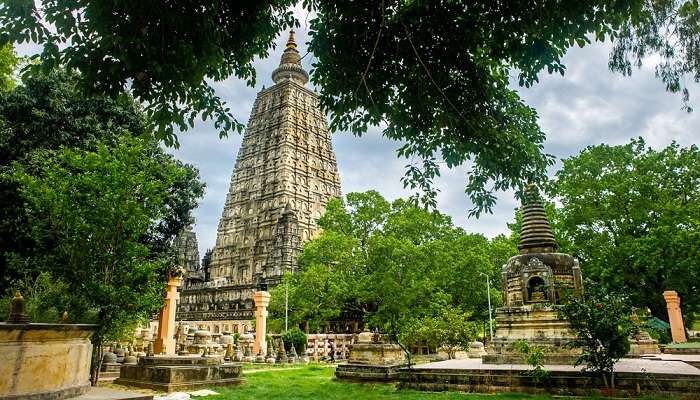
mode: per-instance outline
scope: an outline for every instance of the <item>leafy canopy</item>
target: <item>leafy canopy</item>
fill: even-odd
[[[610,290],[627,293],[635,306],[650,309],[655,316],[666,319],[667,312],[662,293],[666,290],[677,290],[683,300],[684,315],[689,318],[700,310],[700,266],[697,261],[700,257],[697,244],[700,238],[700,151],[695,145],[685,148],[674,143],[660,150],[649,149],[641,138],[624,145],[614,146],[603,145],[588,147],[579,154],[563,161],[563,165],[551,187],[551,191],[561,203],[561,209],[557,210],[557,236],[564,238],[565,250],[580,258],[584,274]]]
[[[215,92],[210,83],[234,76],[254,86],[256,74],[251,62],[256,57],[265,58],[279,32],[296,24],[288,8],[295,3],[290,0],[274,0],[241,2],[189,1],[132,1],[118,2],[49,0],[40,2],[18,1],[7,3],[0,8],[0,24],[4,27],[0,42],[11,41],[17,43],[36,42],[43,45],[42,53],[33,57],[41,63],[29,66],[33,70],[47,71],[59,66],[80,71],[83,90],[116,96],[128,87],[135,98],[146,105],[146,111],[160,136],[169,145],[178,144],[174,129],[187,130],[197,118],[212,119],[222,135],[232,130],[242,131],[243,125],[236,121],[222,100]]]
[[[495,248],[484,236],[465,233],[462,229],[453,226],[450,218],[436,211],[429,211],[400,199],[390,203],[374,191],[347,194],[344,202],[339,199],[332,199],[319,223],[323,230],[319,237],[307,242],[299,258],[299,271],[284,277],[284,284],[274,289],[270,306],[271,318],[276,321],[284,318],[284,290],[288,289],[290,322],[292,326],[304,323],[313,331],[321,330],[334,321],[352,319],[358,320],[387,334],[406,348],[417,338],[427,338],[454,351],[476,335],[474,321],[485,320],[488,316],[486,285],[482,274],[488,274],[493,282],[491,295],[495,305],[501,300],[498,291],[499,269],[492,264],[492,260],[503,258],[509,247],[500,243]]]
[[[14,74],[19,62],[11,43],[8,43],[3,46],[0,46],[0,91],[12,89],[15,85]]]
[[[434,0],[430,1],[378,0],[345,1],[305,0],[303,6],[317,15],[310,22],[310,50],[316,57],[311,81],[320,87],[321,103],[330,114],[332,129],[347,129],[360,136],[372,125],[381,125],[385,136],[403,142],[398,154],[416,161],[409,162],[403,184],[418,191],[417,199],[434,206],[437,192],[432,184],[442,164],[451,167],[468,163],[472,170],[465,190],[474,203],[473,214],[490,211],[495,201],[494,192],[541,179],[553,159],[541,152],[545,135],[538,126],[536,111],[525,104],[511,87],[510,73],[516,73],[518,84],[528,86],[537,82],[540,72],[565,73],[562,57],[571,46],[585,46],[593,40],[611,40],[615,45],[609,68],[627,74],[647,56],[658,55],[657,74],[670,91],[688,93],[683,86],[685,76],[700,82],[700,7],[697,0],[646,0],[569,2],[537,0],[503,2]],[[249,2],[183,1],[112,2],[55,0],[35,1],[21,0],[0,5],[0,43],[33,41],[44,45],[31,69],[50,69],[60,65],[80,71],[83,89],[116,95],[129,85],[135,98],[144,104],[151,121],[167,144],[178,144],[174,129],[187,130],[197,118],[212,119],[222,134],[242,127],[209,84],[233,76],[254,84],[253,58],[266,57],[276,35],[297,23],[289,10],[292,0],[269,0]]]
[[[148,129],[144,113],[131,97],[123,93],[115,98],[110,98],[103,95],[86,95],[79,89],[78,76],[61,70],[57,70],[45,75],[41,74],[28,77],[19,85],[10,91],[0,91],[0,171],[11,171],[13,162],[21,163],[30,173],[33,167],[29,162],[35,153],[63,148],[94,151],[99,143],[111,147],[123,136],[146,137],[152,133]],[[165,166],[159,172],[165,182],[171,182],[164,200],[168,211],[150,227],[140,240],[149,246],[151,253],[165,256],[169,254],[171,241],[190,221],[189,213],[203,194],[204,185],[199,182],[199,174],[195,168],[174,159],[153,143],[148,145],[149,157]],[[37,276],[27,277],[22,268],[11,268],[8,264],[8,256],[13,254],[21,258],[39,252],[50,251],[54,244],[49,242],[38,243],[30,236],[28,212],[17,205],[22,203],[17,182],[0,179],[0,235],[0,292],[4,293],[14,281],[29,278],[33,281]],[[173,163],[185,172],[170,176],[164,176]]]
[[[3,177],[17,184],[28,218],[31,237],[46,251],[37,252],[20,260],[26,272],[34,271],[49,274],[67,289],[55,301],[62,301],[72,320],[98,323],[97,342],[120,331],[120,326],[139,317],[148,317],[161,308],[165,283],[172,266],[167,257],[154,253],[142,239],[156,222],[170,213],[167,202],[168,191],[179,176],[188,174],[187,169],[173,161],[165,163],[151,155],[159,150],[157,144],[125,135],[113,146],[98,143],[94,152],[63,148],[57,151],[34,152],[27,165],[16,161]]]

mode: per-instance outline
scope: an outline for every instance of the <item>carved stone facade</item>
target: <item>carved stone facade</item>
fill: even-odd
[[[296,271],[296,259],[304,241],[314,237],[319,231],[317,223],[330,199],[341,195],[337,166],[325,117],[319,107],[317,94],[305,87],[309,76],[302,66],[292,31],[279,66],[272,74],[273,86],[258,93],[238,156],[217,234],[217,239],[209,267],[210,278],[207,282],[191,284],[183,290],[178,316],[179,320],[210,325],[207,321],[229,321],[235,330],[251,326],[247,321],[253,318],[253,305],[252,294],[262,286],[271,287],[279,283],[284,273]]]

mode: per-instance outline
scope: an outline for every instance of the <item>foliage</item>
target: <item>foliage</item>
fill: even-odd
[[[697,44],[700,39],[700,3],[696,0],[647,0],[642,3],[642,8],[638,14],[625,21],[615,36],[609,64],[610,69],[630,76],[634,66],[641,69],[644,59],[654,55],[660,59],[655,68],[656,76],[662,80],[667,90],[674,93],[681,92],[684,100],[684,106],[688,112],[692,110],[689,103],[688,81],[700,82],[700,48]]]
[[[418,336],[424,339],[429,345],[442,349],[447,352],[449,360],[456,358],[456,352],[462,350],[468,350],[470,342],[476,340],[477,336],[477,327],[475,322],[471,319],[471,315],[460,310],[454,307],[445,307],[435,316],[428,316],[421,321],[422,328]]]
[[[294,345],[297,354],[301,355],[305,352],[307,345],[307,339],[306,334],[296,327],[289,330],[281,336],[284,343],[285,349],[287,352],[291,350],[291,346]]]
[[[577,155],[565,160],[552,185],[552,192],[561,202],[557,237],[565,237],[568,242],[567,250],[580,259],[584,275],[613,290],[626,292],[635,306],[649,308],[654,316],[667,318],[666,306],[662,294],[666,290],[675,290],[682,296],[685,318],[691,318],[700,308],[700,291],[696,290],[700,278],[700,248],[696,244],[700,239],[700,187],[697,183],[700,178],[700,151],[695,145],[684,149],[675,143],[658,151],[647,147],[642,139],[636,139],[627,144],[615,146],[601,145],[587,148]]]
[[[222,80],[232,76],[245,80],[251,87],[255,82],[255,71],[251,63],[255,57],[266,58],[275,38],[281,30],[289,28],[295,23],[288,8],[295,3],[289,0],[275,0],[247,2],[182,1],[166,3],[159,1],[105,3],[99,1],[77,2],[61,0],[49,0],[35,3],[21,1],[8,3],[0,9],[0,24],[5,28],[0,43],[9,40],[16,43],[37,42],[43,45],[43,53],[32,57],[41,62],[31,67],[32,72],[47,71],[61,65],[81,73],[81,85],[85,91],[117,96],[128,87],[135,98],[144,104],[151,121],[166,144],[176,144],[175,127],[183,131],[193,126],[195,118],[212,119],[222,135],[233,129],[242,131],[243,125],[237,122],[209,82]]]
[[[565,299],[565,303],[559,312],[561,317],[565,318],[570,322],[572,330],[576,337],[569,345],[581,349],[582,353],[576,361],[576,365],[585,364],[584,370],[591,370],[602,377],[606,386],[614,387],[614,364],[628,353],[630,348],[629,337],[637,332],[637,328],[632,318],[633,309],[626,295],[610,291],[588,279],[585,284],[585,291],[580,295],[568,294]],[[611,378],[609,385],[607,378],[608,374]]]
[[[8,170],[13,162],[19,162],[29,169],[34,168],[28,163],[34,153],[46,150],[57,150],[62,146],[73,149],[95,150],[98,142],[111,146],[116,143],[118,137],[126,135],[147,137],[150,133],[147,128],[145,116],[130,96],[122,95],[113,99],[100,95],[86,96],[77,88],[77,76],[58,70],[46,75],[31,76],[14,89],[6,92],[0,91],[0,170]],[[152,254],[169,255],[171,241],[189,222],[189,213],[203,193],[203,185],[199,182],[197,169],[182,164],[155,146],[149,146],[149,156],[166,166],[176,162],[184,172],[173,177],[161,176],[164,181],[171,182],[165,201],[168,212],[152,224],[140,240],[148,245]],[[53,246],[52,242],[39,245],[30,235],[28,218],[25,209],[17,206],[21,201],[16,183],[0,179],[0,234],[0,292],[5,293],[12,282],[27,279],[30,285],[37,276],[25,277],[21,270],[26,268],[9,268],[7,257],[12,254],[26,258],[36,252],[49,251]],[[169,168],[163,168],[160,173],[166,173]]]
[[[426,210],[401,199],[389,203],[373,190],[365,193],[349,193],[343,203],[339,198],[329,202],[325,215],[318,221],[323,230],[319,237],[306,243],[299,259],[299,272],[283,277],[288,289],[290,326],[307,322],[311,331],[320,331],[330,321],[342,319],[346,316],[363,319],[370,327],[377,328],[408,350],[412,342],[423,333],[419,329],[426,318],[434,318],[435,326],[444,331],[446,323],[462,324],[462,333],[471,335],[472,326],[466,322],[466,314],[477,320],[485,320],[488,314],[486,284],[481,274],[488,274],[494,283],[491,294],[496,306],[501,300],[497,289],[501,271],[492,264],[491,243],[481,235],[468,234],[452,225],[450,218],[438,212]],[[273,292],[270,308],[271,319],[279,321],[284,315],[284,285],[279,285]],[[449,339],[451,346],[458,339]],[[484,282],[476,287],[473,282]]]
[[[13,44],[8,43],[3,46],[0,46],[0,91],[10,90],[15,87],[14,75],[19,62],[19,60],[15,54]]]
[[[524,103],[512,86],[510,74],[514,72],[521,87],[535,84],[541,72],[564,74],[563,56],[569,48],[611,39],[615,45],[609,68],[629,75],[642,58],[658,55],[657,74],[672,92],[683,91],[687,100],[688,94],[681,82],[685,76],[700,81],[699,9],[697,0],[601,0],[565,3],[542,0],[510,2],[506,7],[498,2],[470,1],[355,1],[305,0],[302,5],[315,15],[310,22],[310,51],[317,57],[311,80],[320,87],[321,103],[331,114],[331,127],[361,135],[371,126],[385,126],[383,135],[403,143],[397,154],[418,161],[408,164],[403,185],[423,192],[415,197],[434,207],[437,194],[432,182],[440,173],[440,162],[451,168],[469,162],[473,167],[465,190],[474,203],[473,214],[492,210],[495,191],[519,187],[522,182],[541,180],[553,158],[543,153],[544,134],[538,126],[536,111]],[[0,8],[1,42],[36,42],[44,46],[41,54],[33,57],[39,62],[29,70],[46,70],[61,65],[80,72],[83,89],[116,95],[129,86],[137,100],[143,103],[160,136],[168,144],[177,144],[174,127],[183,131],[194,125],[195,118],[212,119],[221,133],[242,128],[208,82],[235,76],[253,85],[255,77],[251,62],[256,57],[266,57],[276,35],[297,23],[290,12],[291,0],[270,0],[250,2],[181,1],[177,2],[116,2],[49,0],[36,2],[13,1]]]
[[[38,322],[57,323],[62,320],[63,312],[69,309],[61,302],[64,298],[67,287],[64,282],[54,280],[48,272],[41,272],[32,282],[22,282],[24,284],[15,288],[20,290],[22,295],[25,299],[26,305],[26,309],[30,322]],[[0,297],[0,320],[4,320],[9,315],[12,295],[8,294]],[[69,322],[72,315],[68,315]]]
[[[527,341],[519,340],[515,345],[517,351],[525,356],[525,362],[533,368],[526,373],[532,377],[534,382],[537,383],[549,377],[550,371],[545,368],[544,367],[545,352],[543,347],[534,345],[530,345]]]
[[[29,275],[40,272],[50,274],[51,278],[66,288],[51,301],[63,304],[75,322],[96,322],[94,365],[98,365],[101,345],[104,340],[117,339],[140,318],[148,318],[162,307],[165,284],[174,264],[162,254],[153,251],[143,239],[156,224],[166,218],[171,211],[168,202],[172,186],[191,174],[191,170],[162,154],[162,150],[154,142],[123,135],[112,147],[98,142],[94,151],[85,151],[63,148],[57,151],[35,151],[25,163],[14,162],[10,171],[4,174],[4,178],[17,185],[28,219],[31,237],[43,250],[15,260],[22,263],[21,270]]]
[[[310,49],[317,58],[311,80],[320,87],[321,103],[331,112],[331,127],[363,134],[370,125],[385,125],[384,136],[406,143],[398,151],[400,156],[419,158],[423,161],[409,164],[404,182],[408,187],[424,189],[428,203],[434,202],[435,192],[431,187],[432,179],[439,175],[439,161],[451,167],[470,161],[473,166],[466,189],[475,206],[470,212],[477,214],[490,209],[494,202],[493,191],[519,187],[522,182],[539,180],[553,159],[542,154],[543,133],[538,126],[536,112],[522,102],[510,83],[510,71],[516,71],[519,85],[529,86],[537,82],[541,71],[564,74],[563,56],[574,44],[582,47],[594,40],[612,39],[620,49],[611,60],[611,68],[621,64],[620,53],[640,57],[658,53],[675,73],[660,75],[665,82],[676,80],[683,73],[694,73],[695,80],[700,80],[700,52],[695,45],[700,35],[697,22],[699,14],[696,0],[643,0],[619,2],[605,0],[562,4],[548,1],[511,1],[506,8],[495,2],[471,1],[466,2],[436,1],[413,2],[367,0],[341,3],[321,0],[309,0],[318,13],[311,21]],[[652,30],[656,26],[667,27],[673,11],[679,11],[682,31]],[[671,53],[663,47],[679,37],[685,39],[677,45],[686,51]],[[646,47],[640,50],[628,41],[638,35],[648,39]],[[666,15],[656,13],[656,6],[662,4]]]

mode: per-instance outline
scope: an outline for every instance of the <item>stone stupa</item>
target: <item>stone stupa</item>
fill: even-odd
[[[497,329],[487,355],[483,356],[483,362],[492,364],[509,363],[523,363],[524,358],[516,348],[516,344],[520,339],[545,350],[545,364],[571,364],[575,361],[577,350],[566,348],[565,344],[574,338],[568,322],[558,316],[558,310],[561,306],[566,291],[572,290],[576,293],[582,291],[582,276],[578,261],[571,255],[557,252],[557,245],[542,202],[534,185],[528,185],[522,209],[522,224],[518,248],[521,253],[509,259],[502,269],[502,282],[503,306],[496,310]]]

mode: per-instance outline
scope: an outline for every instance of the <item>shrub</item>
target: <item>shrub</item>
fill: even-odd
[[[305,333],[298,328],[292,328],[287,332],[282,335],[282,339],[284,343],[285,349],[287,352],[291,350],[291,345],[293,344],[296,350],[297,354],[301,354],[306,351],[307,342],[307,338]]]

